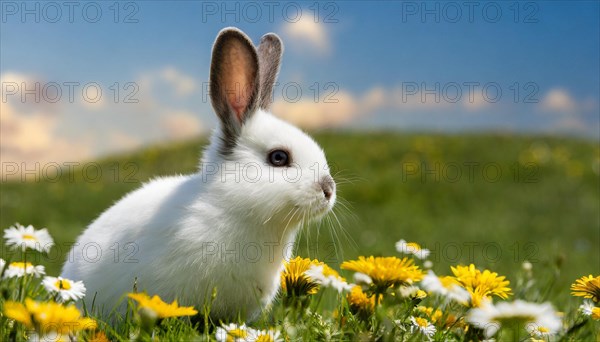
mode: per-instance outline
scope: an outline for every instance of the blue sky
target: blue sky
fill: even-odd
[[[493,2],[379,1],[317,2],[253,2],[145,1],[116,3],[99,1],[79,2],[69,14],[69,2],[38,2],[2,1],[0,71],[2,79],[2,151],[4,160],[28,161],[69,156],[74,159],[83,159],[166,141],[182,139],[208,132],[216,122],[205,93],[212,43],[220,29],[234,25],[245,31],[256,43],[265,32],[279,33],[286,47],[279,81],[272,112],[309,129],[363,129],[457,131],[507,131],[570,135],[599,139],[600,61],[599,3],[594,1]],[[37,83],[48,91],[37,104],[31,94],[22,101],[22,86],[33,88]],[[81,95],[82,86],[92,83],[103,91],[97,103]],[[64,94],[54,103],[47,101],[55,84]],[[68,100],[66,84],[76,82],[74,101]],[[125,96],[135,90],[134,103],[123,103]],[[116,95],[115,82],[121,90]]]

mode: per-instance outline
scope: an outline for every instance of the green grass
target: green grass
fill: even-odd
[[[525,260],[532,262],[534,273],[549,280],[548,299],[565,310],[578,306],[579,302],[570,298],[569,285],[584,274],[598,274],[600,267],[598,244],[600,240],[600,150],[596,142],[554,137],[503,135],[451,135],[368,133],[318,133],[315,137],[325,150],[339,183],[338,194],[349,210],[337,210],[346,238],[339,228],[322,225],[319,236],[314,227],[304,232],[298,244],[298,255],[320,258],[336,269],[341,261],[361,255],[397,255],[393,244],[400,239],[414,241],[432,250],[433,269],[439,274],[450,274],[450,265],[475,263],[479,267],[496,271],[515,283],[517,272]],[[73,174],[62,174],[58,181],[4,182],[0,196],[0,224],[4,229],[16,222],[33,225],[37,228],[47,227],[58,245],[42,261],[50,275],[58,274],[68,247],[91,221],[122,196],[155,176],[194,172],[206,140],[200,139],[174,145],[153,147],[135,153],[103,159],[96,163],[102,168],[102,177],[96,177],[94,164],[89,164],[87,180],[82,169],[76,169]],[[4,248],[0,255],[5,258],[9,252]]]

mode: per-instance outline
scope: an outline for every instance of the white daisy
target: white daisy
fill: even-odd
[[[428,295],[418,287],[413,285],[407,286],[401,285],[398,289],[399,294],[404,298],[420,298],[420,299],[424,298]]]
[[[4,231],[4,238],[6,241],[6,245],[16,248],[21,248],[24,252],[27,248],[43,252],[49,252],[50,248],[54,245],[54,243],[46,228],[35,230],[33,226],[30,225],[25,227],[17,223]]]
[[[412,242],[408,243],[404,240],[401,240],[396,243],[396,247],[397,251],[403,254],[408,254],[413,255],[420,259],[425,259],[430,255],[430,250],[421,248],[419,244]]]
[[[324,265],[312,265],[304,274],[311,278],[315,282],[325,287],[331,287],[335,289],[340,293],[344,291],[349,291],[355,284],[349,284],[340,277],[333,274],[325,275],[324,272]]]
[[[430,338],[435,334],[436,330],[435,326],[430,322],[427,319],[419,317],[411,316],[410,319],[412,323],[411,330],[413,333],[417,331]]]
[[[229,341],[238,342],[243,342],[247,341],[247,336],[248,338],[250,332],[248,327],[244,324],[240,325],[233,323],[219,327],[217,327],[215,337],[218,342],[231,342]]]
[[[21,262],[11,262],[4,273],[4,278],[22,277],[27,274],[28,275],[32,274],[36,277],[40,277],[40,276],[45,274],[45,268],[41,265],[35,266],[28,262],[27,263]]]
[[[579,306],[579,312],[586,316],[591,316],[593,312],[593,310],[595,306],[592,301],[586,300],[585,300],[583,304]]]
[[[538,326],[532,323],[531,323],[526,326],[526,330],[528,331],[530,335],[536,338],[541,339],[554,335],[555,332],[552,332],[547,328],[543,326]]]
[[[496,334],[504,323],[515,322],[519,322],[525,326],[530,333],[537,330],[548,335],[557,333],[561,326],[561,320],[550,303],[537,304],[519,300],[512,302],[501,302],[495,305],[489,301],[485,300],[480,307],[471,309],[467,315],[467,320],[476,327],[483,329],[486,337],[490,337]]]
[[[453,277],[448,276],[439,278],[441,277],[436,276],[434,272],[430,270],[424,277],[420,284],[429,293],[437,294],[447,299],[447,301],[453,300],[454,301],[463,304],[470,302],[471,297],[470,293],[456,282]]]
[[[280,342],[284,341],[282,337],[280,332],[275,330],[260,330],[250,329],[246,341],[251,342]]]
[[[86,288],[82,281],[74,281],[60,277],[56,278],[57,277],[46,276],[43,280],[43,284],[46,289],[49,293],[58,293],[62,302],[65,302],[71,300],[75,301],[84,297],[86,292]]]
[[[0,258],[0,274],[1,274],[3,269],[4,269],[5,264],[6,266],[6,261],[4,259]]]

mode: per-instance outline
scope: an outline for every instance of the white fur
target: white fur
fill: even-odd
[[[335,194],[327,201],[318,182],[322,176],[329,176],[324,152],[311,138],[298,129],[262,110],[258,110],[244,124],[233,153],[225,160],[218,152],[221,131],[217,128],[196,174],[155,179],[126,196],[106,211],[85,230],[71,251],[62,271],[63,277],[75,280],[83,280],[87,289],[86,303],[89,307],[96,294],[96,306],[106,313],[114,309],[125,294],[132,291],[137,278],[137,290],[159,295],[165,301],[178,300],[181,305],[192,305],[201,310],[204,304],[210,302],[213,288],[218,292],[211,305],[211,316],[216,319],[235,319],[238,315],[251,321],[274,299],[279,287],[279,279],[283,260],[291,256],[293,243],[301,221],[319,218],[332,208],[335,202]],[[266,160],[268,152],[276,148],[288,149],[297,168],[272,167]],[[214,172],[215,167],[233,172]],[[101,251],[101,257],[96,254],[97,246]],[[301,176],[297,177],[296,170],[301,170]]]

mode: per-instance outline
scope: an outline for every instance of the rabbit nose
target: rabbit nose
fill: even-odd
[[[324,195],[327,200],[330,200],[332,196],[335,192],[335,183],[332,177],[328,175],[322,178],[320,184]]]

